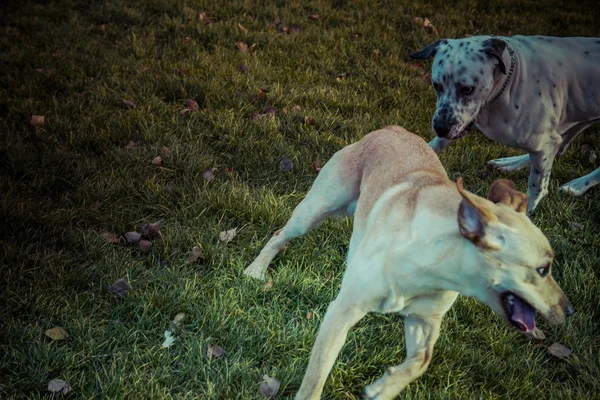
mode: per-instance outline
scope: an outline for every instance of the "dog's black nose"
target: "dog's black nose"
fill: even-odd
[[[438,137],[440,137],[445,138],[448,134],[450,131],[450,127],[444,124],[442,124],[438,122],[434,122],[433,127],[434,131]]]
[[[569,304],[567,304],[564,311],[566,316],[571,316],[575,311],[573,305]]]

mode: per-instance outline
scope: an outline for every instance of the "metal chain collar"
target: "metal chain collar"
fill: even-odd
[[[507,47],[507,48],[511,57],[511,63],[509,71],[505,80],[499,92],[489,101],[484,104],[480,110],[480,112],[490,107],[490,105],[500,97],[504,92],[507,86],[514,71],[515,63],[514,51],[508,46]]]

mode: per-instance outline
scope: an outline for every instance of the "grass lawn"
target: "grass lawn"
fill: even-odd
[[[258,387],[265,373],[282,381],[277,398],[290,398],[299,387],[322,316],[340,286],[352,220],[332,220],[287,247],[268,270],[274,282],[270,291],[241,273],[303,197],[316,176],[312,162],[325,163],[334,152],[377,128],[397,123],[429,140],[436,96],[424,76],[431,64],[409,61],[408,53],[439,38],[415,22],[415,17],[428,17],[442,37],[462,37],[468,34],[524,34],[600,36],[600,8],[594,1],[572,2],[530,0],[452,1],[278,1],[271,5],[248,1],[84,1],[10,2],[0,4],[0,250],[0,398],[50,398],[46,384],[55,377],[68,381],[73,390],[66,398],[167,399],[171,398],[258,399]],[[543,200],[533,220],[548,237],[558,255],[553,274],[578,311],[564,326],[552,327],[538,320],[547,337],[545,341],[529,342],[505,325],[487,306],[461,296],[445,319],[430,369],[402,393],[401,398],[600,399],[600,191],[596,187],[578,199],[557,192],[559,185],[595,169],[599,162],[589,158],[589,149],[600,153],[600,125],[586,131],[554,165],[549,198]],[[325,398],[359,399],[363,387],[404,358],[403,322],[397,315],[370,315],[352,330],[325,386]],[[475,132],[446,149],[440,157],[453,180],[463,175],[466,188],[483,196],[494,179],[508,176],[488,169],[487,160],[520,152],[494,143]],[[107,243],[100,233],[140,231],[145,223],[161,221],[161,233],[149,251]],[[132,288],[124,299],[111,295],[107,287],[125,276]],[[562,361],[549,355],[545,348],[556,341],[572,349],[572,355]],[[43,332],[58,325],[66,330],[69,339],[53,342]],[[213,343],[225,349],[223,357],[207,360],[207,347]],[[219,232],[237,227],[237,236],[226,245],[219,241]],[[526,190],[527,170],[511,174],[519,189]],[[161,349],[167,329],[174,330],[175,345]],[[178,115],[189,98],[197,102],[199,110]],[[180,327],[172,328],[171,322],[177,313],[187,314]],[[288,173],[279,168],[283,156],[295,164]],[[32,114],[46,117],[42,127],[29,124]],[[196,245],[203,255],[194,262],[189,254]],[[203,174],[214,167],[214,180],[208,181]],[[160,154],[162,165],[151,163]],[[244,53],[236,43],[249,45]]]

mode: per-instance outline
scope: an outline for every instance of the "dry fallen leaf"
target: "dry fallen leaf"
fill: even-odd
[[[243,63],[241,63],[239,68],[240,70],[240,72],[244,73],[248,73],[248,67]]]
[[[264,94],[269,92],[269,90],[267,89],[262,88],[258,90],[257,98],[261,98]]]
[[[306,315],[306,319],[308,320],[312,320],[313,318],[313,313],[312,311],[308,311]]]
[[[192,250],[190,254],[190,260],[194,262],[198,260],[203,257],[203,252],[201,247],[195,246]]]
[[[439,36],[439,34],[437,30],[433,25],[428,18],[425,18],[423,22],[423,26],[431,31],[437,36]]]
[[[197,102],[192,99],[187,99],[186,102],[186,108],[187,108],[192,111],[197,111],[199,110],[199,106]]]
[[[204,179],[209,182],[213,180],[215,177],[214,172],[218,169],[213,167],[205,171],[204,170],[203,177]]]
[[[174,344],[175,340],[175,339],[171,331],[168,330],[164,332],[165,341],[164,339],[164,341],[161,345],[162,348],[168,348],[172,346]]]
[[[220,232],[219,234],[219,238],[221,242],[226,244],[230,242],[234,239],[237,234],[237,227],[232,229]]]
[[[126,147],[127,150],[129,150],[135,147],[136,143],[134,141],[130,140],[125,147]]]
[[[119,236],[113,232],[105,231],[101,233],[101,235],[106,242],[110,244],[118,244],[120,240]]]
[[[165,146],[162,146],[160,149],[161,154],[164,156],[169,156],[171,152],[169,148]]]
[[[157,237],[161,235],[160,230],[160,222],[157,222],[153,223],[148,223],[144,225],[142,229],[143,233],[143,235],[148,237],[151,238]]]
[[[287,172],[293,169],[294,165],[293,162],[287,157],[285,156],[281,159],[280,164],[280,169],[285,172]]]
[[[152,248],[153,244],[149,240],[145,240],[143,239],[139,241],[138,245],[141,251],[146,252],[147,252]]]
[[[292,109],[293,112],[296,113],[300,113],[301,111],[301,107],[298,105],[294,105]]]
[[[135,103],[133,101],[129,100],[123,100],[123,102],[126,107],[131,109],[135,108]]]
[[[172,322],[172,324],[178,327],[179,327],[182,325],[184,318],[185,320],[186,314],[184,313],[178,313],[174,318]]]
[[[213,18],[207,16],[206,12],[201,12],[199,15],[199,21],[202,23],[209,25],[214,23],[215,22]]]
[[[43,116],[36,115],[32,115],[30,120],[30,124],[35,127],[39,127],[43,126],[45,121],[45,117]]]
[[[247,53],[248,51],[248,45],[246,43],[242,42],[237,42],[236,45],[241,53]]]
[[[55,399],[60,397],[62,395],[66,395],[71,389],[69,383],[61,379],[56,379],[56,378],[49,381],[47,388],[51,393],[53,393]]]
[[[155,157],[152,161],[152,164],[156,165],[160,165],[159,166],[163,164],[163,161],[161,156],[159,156]]]
[[[248,47],[248,51],[252,53],[254,53],[256,49],[256,45],[257,46],[255,42],[253,45],[252,43],[252,45]]]
[[[274,398],[277,394],[280,386],[280,382],[277,379],[269,377],[268,375],[264,375],[261,383],[259,387],[259,391],[262,396],[269,398]]]
[[[249,30],[242,25],[238,23],[238,28],[241,32],[245,33],[249,32],[247,31]]]
[[[224,350],[219,346],[214,344],[210,344],[208,347],[207,353],[207,357],[210,361],[213,358],[217,358],[221,357],[224,353]]]
[[[571,354],[571,350],[565,346],[559,343],[555,343],[553,344],[547,348],[548,353],[553,356],[561,359],[566,357],[570,355]]]
[[[318,162],[313,162],[313,167],[314,169],[317,173],[321,171],[322,168]]]
[[[127,232],[123,234],[128,245],[133,245],[137,243],[138,243],[141,238],[142,235],[140,233],[131,231],[133,232]]]
[[[374,49],[376,50],[373,50],[372,54],[372,58],[376,58],[379,57],[380,53],[380,50],[378,49]]]
[[[273,281],[271,277],[263,286],[262,289],[263,292],[267,291],[271,289],[273,285]]]
[[[190,112],[190,109],[186,108],[185,108],[179,111],[179,117],[183,118],[187,112]]]
[[[194,41],[193,40],[192,38],[188,36],[188,38],[187,36],[184,40],[184,43],[189,44],[190,44]]]
[[[320,17],[318,16],[320,15],[316,14],[314,15],[310,15],[309,18],[310,19],[314,21],[318,21]]]
[[[313,120],[312,117],[308,116],[305,116],[304,119],[304,124],[308,125],[312,125],[313,124]]]
[[[126,278],[120,278],[114,283],[110,286],[108,287],[108,291],[112,294],[118,297],[125,297],[131,288],[130,287]]]
[[[58,341],[67,339],[69,336],[67,332],[61,327],[57,326],[58,327],[51,328],[46,330],[45,333],[46,336],[53,340]]]

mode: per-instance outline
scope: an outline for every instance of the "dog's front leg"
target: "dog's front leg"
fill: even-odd
[[[442,150],[452,143],[452,140],[450,140],[436,136],[428,143],[431,148],[437,153],[435,154],[440,154]]]
[[[295,398],[296,400],[315,399],[319,399],[321,395],[327,377],[339,353],[345,342],[347,334],[350,328],[360,320],[366,313],[354,304],[350,304],[339,296],[336,300],[330,304],[320,328],[316,341],[313,347],[306,373],[304,377],[300,388]]]
[[[531,167],[528,186],[529,201],[528,204],[528,215],[531,215],[543,197],[545,197],[548,193],[548,186],[553,162],[557,153],[559,143],[555,146],[551,146],[541,151],[529,153],[531,162]]]
[[[393,399],[404,387],[424,373],[430,362],[432,355],[434,345],[439,336],[441,321],[441,316],[425,317],[409,316],[405,321],[405,330],[407,354],[406,360],[401,364],[395,367],[388,368],[383,376],[372,384],[365,388],[363,397],[367,399],[375,399],[380,400]]]

